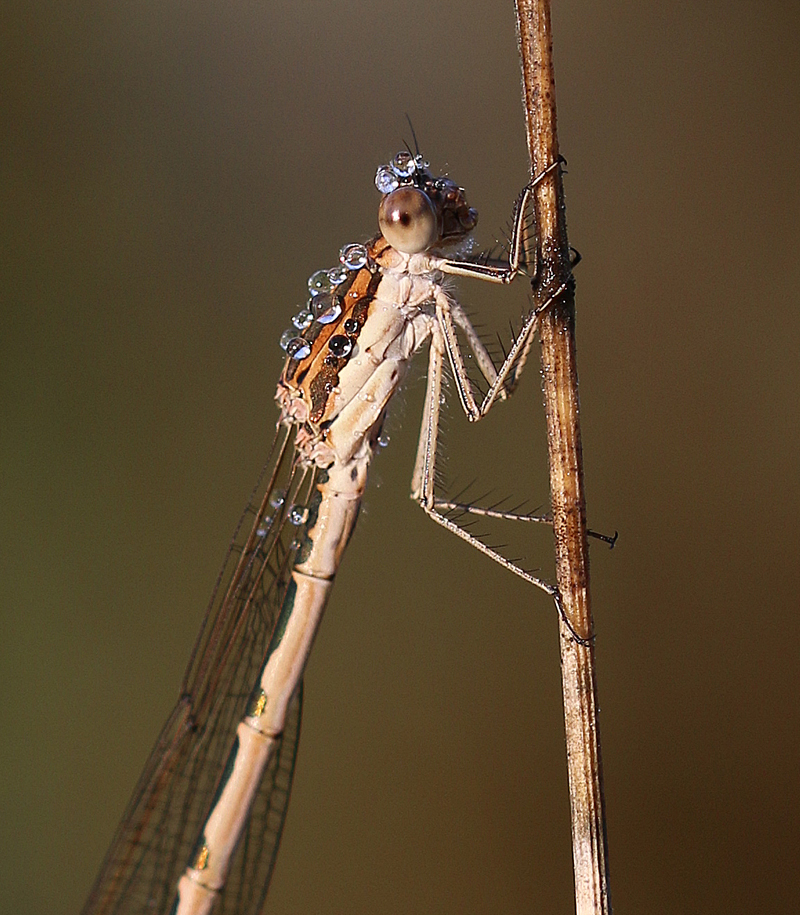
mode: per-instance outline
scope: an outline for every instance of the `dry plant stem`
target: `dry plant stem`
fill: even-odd
[[[590,603],[587,536],[574,327],[574,290],[573,285],[541,316],[539,325],[545,406],[547,419],[551,493],[555,542],[557,581],[566,615],[575,631],[590,638],[594,631]],[[571,811],[577,915],[610,913],[606,839],[593,641],[580,645],[561,619],[560,636],[562,678]],[[522,67],[523,89],[532,177],[540,174],[559,157],[556,123],[555,89],[549,0],[516,0],[519,43]],[[542,303],[570,277],[570,252],[567,236],[561,174],[558,168],[538,184],[534,197],[540,258],[533,290],[536,306]]]

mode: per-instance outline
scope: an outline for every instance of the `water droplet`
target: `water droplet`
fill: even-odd
[[[272,495],[270,499],[270,504],[273,509],[279,509],[283,506],[285,499],[285,490],[276,490]]]
[[[416,162],[414,157],[409,151],[401,151],[394,157],[390,163],[390,167],[400,178],[408,178],[416,171]]]
[[[375,179],[375,184],[378,190],[383,194],[387,194],[399,187],[400,182],[397,176],[389,166],[382,166],[378,168]]]
[[[318,270],[308,278],[308,287],[312,295],[317,295],[331,292],[332,286],[328,270]]]
[[[314,317],[310,310],[308,308],[304,308],[292,317],[292,324],[300,331],[307,329],[313,321]]]
[[[307,358],[311,352],[311,347],[308,341],[301,337],[296,337],[290,340],[285,350],[291,359],[300,360]]]
[[[343,247],[340,252],[339,258],[344,267],[350,270],[356,270],[361,268],[368,263],[368,253],[366,247],[360,244],[350,244]]]
[[[359,325],[357,320],[351,317],[346,319],[343,324],[343,328],[346,333],[351,336],[355,336],[357,334],[359,329]]]
[[[321,314],[325,313],[331,306],[334,300],[332,294],[328,293],[314,296],[309,300],[309,307],[314,317],[316,318]]]
[[[316,315],[316,319],[319,323],[324,325],[332,323],[338,319],[342,315],[342,310],[341,306],[337,300],[333,299],[329,304],[328,308]]]
[[[296,504],[291,507],[288,514],[288,519],[290,523],[296,526],[300,526],[306,522],[309,514],[308,509],[300,505]]]
[[[388,446],[390,442],[390,437],[387,433],[382,433],[377,440],[377,444],[382,448],[384,448]]]
[[[333,288],[344,282],[348,276],[348,271],[342,266],[338,266],[328,270],[328,276]]]
[[[280,346],[283,350],[287,350],[289,343],[296,337],[296,333],[293,329],[289,329],[284,331],[280,339]]]
[[[353,346],[352,342],[347,336],[341,335],[336,335],[331,337],[328,343],[329,351],[338,358],[346,357],[352,350]]]

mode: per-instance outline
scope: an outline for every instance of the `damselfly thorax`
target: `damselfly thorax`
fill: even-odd
[[[374,440],[388,402],[401,383],[413,354],[430,338],[436,324],[436,298],[446,299],[440,266],[446,254],[463,254],[472,242],[468,235],[477,223],[477,212],[468,206],[463,189],[447,178],[433,178],[421,157],[401,152],[390,165],[379,170],[376,182],[385,193],[378,218],[383,232],[365,245],[351,243],[340,250],[340,266],[314,273],[309,281],[309,304],[292,320],[296,331],[286,331],[281,342],[289,357],[279,383],[277,396],[284,420],[300,424],[298,445],[308,459],[321,467],[351,460]]]

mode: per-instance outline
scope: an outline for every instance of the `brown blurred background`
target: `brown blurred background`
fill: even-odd
[[[306,277],[375,227],[374,169],[403,146],[409,113],[428,159],[464,184],[481,215],[478,240],[491,245],[527,177],[512,3],[63,3],[16,3],[2,30],[2,232],[2,774],[0,911],[22,915],[78,911],[152,742],[169,710],[225,546],[271,439],[280,333],[303,300]],[[585,256],[578,272],[578,336],[589,518],[594,528],[621,531],[618,549],[591,548],[613,900],[617,913],[793,913],[798,900],[798,400],[798,30],[797,3],[560,3],[554,9],[558,101],[571,241]],[[308,671],[304,730],[291,807],[269,913],[516,913],[572,911],[571,860],[555,614],[550,602],[429,523],[407,498],[424,380],[419,366],[390,422],[391,445],[382,455]],[[536,366],[516,398],[473,430],[453,408],[445,445],[448,475],[483,491],[546,503],[548,479]],[[501,290],[462,283],[461,299],[500,332],[527,307],[525,283]],[[549,575],[548,538],[539,536],[529,554]]]

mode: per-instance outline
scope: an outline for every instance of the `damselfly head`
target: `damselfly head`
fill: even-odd
[[[415,155],[407,151],[401,151],[387,164],[378,168],[375,180],[376,186],[384,195],[379,208],[379,224],[382,234],[393,248],[405,254],[416,254],[438,246],[459,242],[476,227],[478,212],[468,205],[464,190],[446,176],[436,177],[429,171],[429,164],[419,153]]]

